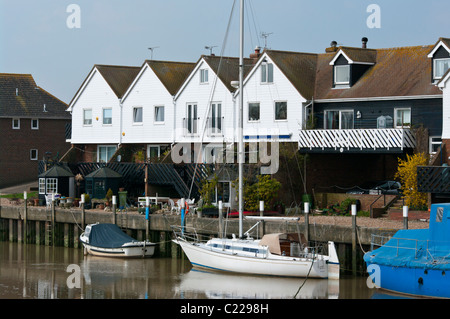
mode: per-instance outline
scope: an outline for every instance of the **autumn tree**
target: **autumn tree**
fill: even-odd
[[[402,186],[401,188],[406,205],[412,208],[421,208],[426,207],[427,203],[427,194],[418,191],[417,180],[417,167],[420,166],[427,165],[428,160],[425,153],[419,153],[412,155],[407,155],[406,160],[398,159],[398,170],[396,174],[395,173],[395,178],[398,178]]]

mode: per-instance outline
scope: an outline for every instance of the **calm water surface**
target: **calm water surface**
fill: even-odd
[[[82,249],[42,246],[4,242],[0,242],[0,299],[175,299],[222,299],[229,298],[238,299],[242,298],[259,299],[293,299],[301,285],[302,287],[296,297],[300,299],[362,299],[383,298],[388,296],[375,289],[369,289],[366,284],[366,277],[345,277],[337,281],[307,279],[303,286],[304,279],[249,276],[235,275],[194,270],[187,259],[154,258],[118,259],[84,256]]]

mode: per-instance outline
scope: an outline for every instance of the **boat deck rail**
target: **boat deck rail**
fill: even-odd
[[[441,262],[448,262],[450,259],[450,241],[441,241],[425,240],[409,238],[404,238],[372,234],[371,247],[371,251],[377,248],[382,247],[392,248],[396,250],[396,254],[397,258],[403,251],[410,250],[414,251],[414,255],[415,259],[423,257],[425,251],[425,259],[430,260],[434,263]]]

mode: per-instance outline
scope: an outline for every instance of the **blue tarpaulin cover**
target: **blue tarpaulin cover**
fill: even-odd
[[[96,224],[91,226],[91,230],[89,234],[89,244],[93,246],[105,248],[114,248],[121,247],[123,244],[137,241],[122,231],[117,225],[113,224]]]
[[[400,230],[387,242],[381,247],[365,254],[364,259],[368,264],[374,264],[397,267],[421,268],[450,270],[450,204],[433,204],[430,213],[430,224],[429,229]]]

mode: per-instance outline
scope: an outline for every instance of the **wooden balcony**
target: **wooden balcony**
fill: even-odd
[[[386,129],[348,129],[338,130],[332,129],[310,130],[299,130],[299,151],[305,153],[342,152],[358,153],[362,152],[391,153],[399,153],[403,152],[405,148],[415,148],[415,138],[411,131],[405,128],[388,128]]]

